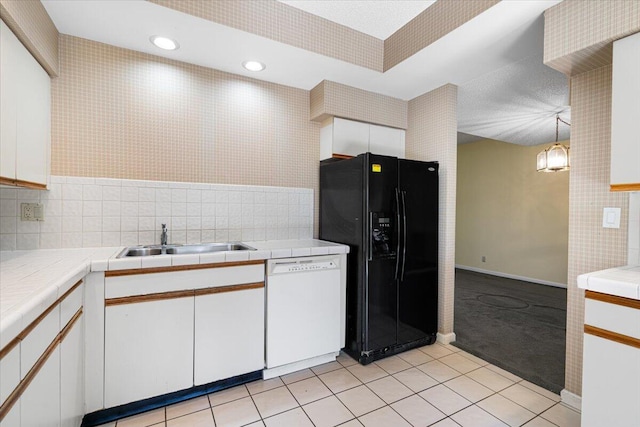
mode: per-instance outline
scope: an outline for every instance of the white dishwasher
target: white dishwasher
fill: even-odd
[[[343,300],[342,296],[340,263],[341,259],[339,255],[308,257],[267,260],[266,308],[266,369],[263,374],[265,379],[333,360],[341,348],[341,321]]]

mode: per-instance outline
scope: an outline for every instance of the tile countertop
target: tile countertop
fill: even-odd
[[[122,259],[115,258],[125,247],[62,249],[0,252],[0,349],[7,344],[78,281],[92,271],[100,271],[159,267],[279,258],[349,253],[349,246],[313,239],[306,240],[282,240],[251,242],[243,242],[257,250],[224,252],[203,254],[163,255]]]
[[[578,276],[578,287],[587,290],[638,300],[640,300],[640,266],[634,265],[625,266],[614,268],[583,274]]]

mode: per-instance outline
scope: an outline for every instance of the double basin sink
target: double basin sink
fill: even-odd
[[[205,243],[203,244],[192,244],[182,245],[178,244],[160,245],[154,245],[127,247],[116,258],[120,258],[135,257],[161,255],[196,254],[227,251],[246,250],[254,250],[256,249],[242,243]]]

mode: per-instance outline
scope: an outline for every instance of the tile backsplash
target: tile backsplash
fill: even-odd
[[[4,187],[0,189],[0,250],[8,250],[124,246],[159,243],[162,222],[167,224],[170,243],[188,243],[309,238],[313,237],[314,198],[312,189],[298,188],[233,185],[52,176],[48,191]],[[42,203],[44,208],[44,221],[20,221],[20,203],[31,203]]]

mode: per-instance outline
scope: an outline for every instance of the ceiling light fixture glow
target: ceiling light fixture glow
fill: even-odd
[[[243,61],[242,66],[246,69],[250,71],[261,71],[265,69],[266,65],[258,61],[250,60],[248,61]]]
[[[179,48],[179,44],[174,40],[166,37],[160,36],[151,36],[150,39],[151,43],[157,47],[166,50],[176,50]]]

